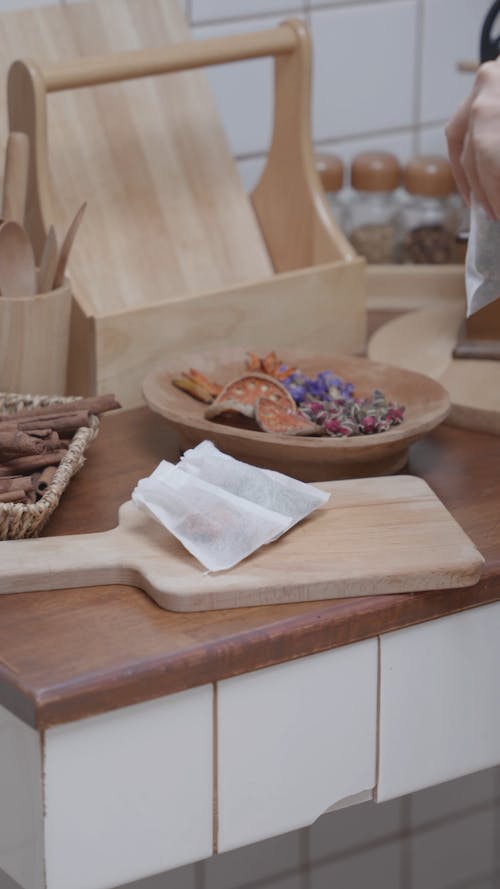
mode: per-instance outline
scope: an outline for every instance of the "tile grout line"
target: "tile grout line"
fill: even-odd
[[[249,22],[261,19],[272,18],[294,14],[304,16],[313,12],[332,12],[341,9],[349,9],[366,5],[367,0],[341,0],[332,4],[320,4],[304,0],[304,2],[297,2],[284,9],[273,10],[256,13],[247,12],[240,15],[227,15],[219,18],[197,19],[192,20],[192,10],[190,17],[190,24],[195,27],[219,26]],[[379,4],[400,2],[400,0],[376,0]]]
[[[497,766],[495,778],[495,799],[496,797],[494,813],[494,850],[493,863],[494,869],[500,871],[500,767]]]
[[[217,682],[213,682],[213,695],[212,716],[213,720],[212,735],[212,741],[213,749],[212,753],[213,759],[213,793],[212,816],[213,838],[212,852],[215,856],[218,852],[219,822],[219,800],[218,787],[219,783],[218,766],[218,687]]]
[[[355,857],[360,854],[376,850],[394,842],[407,840],[409,842],[416,836],[434,831],[440,828],[459,821],[472,815],[487,812],[493,808],[491,803],[476,804],[454,813],[448,813],[423,824],[411,826],[411,795],[401,798],[402,810],[402,816],[399,829],[374,839],[346,847],[330,855],[323,855],[314,860],[313,867],[321,867],[347,859]],[[401,889],[411,889],[411,883],[401,882]]]
[[[302,17],[306,14],[303,5],[299,4],[282,10],[254,13],[248,13],[241,15],[210,19],[193,19],[190,16],[190,24],[192,28],[207,27],[215,27],[240,24],[243,26],[246,22],[250,23],[261,20],[274,20],[281,17],[286,18],[299,15]]]
[[[376,705],[376,717],[375,772],[374,800],[377,802],[377,794],[379,781],[380,765],[380,720],[381,698],[381,641],[380,636],[377,636],[377,682]]]
[[[300,889],[311,889],[311,866],[310,843],[310,834],[309,827],[299,829],[298,835],[299,851],[299,871]]]
[[[412,828],[411,823],[411,795],[401,798],[400,805],[400,815],[401,837],[400,844],[401,848],[400,867],[400,881],[401,889],[412,889],[413,883],[412,839],[415,832]]]
[[[413,87],[413,148],[415,154],[418,150],[420,139],[420,133],[421,119],[423,63],[425,15],[425,7],[424,0],[417,0],[416,9],[415,50],[415,59],[413,73],[414,80]]]

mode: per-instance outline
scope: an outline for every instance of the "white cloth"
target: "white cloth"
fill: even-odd
[[[465,271],[467,308],[467,318],[500,297],[500,222],[490,220],[481,205],[472,196],[470,219],[470,228]]]

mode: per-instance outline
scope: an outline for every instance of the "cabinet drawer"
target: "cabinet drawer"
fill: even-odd
[[[383,801],[498,764],[500,759],[500,602],[382,636],[380,640],[380,742],[377,799]]]
[[[219,682],[218,687],[218,807],[219,817],[218,850],[224,851],[310,824],[333,805],[345,798],[373,788],[375,781],[377,684],[377,640],[369,640]]]
[[[45,733],[45,809],[44,814],[46,887],[51,889],[106,889],[210,856],[212,851],[213,762],[212,755],[212,686],[204,686],[184,692],[50,729]]]

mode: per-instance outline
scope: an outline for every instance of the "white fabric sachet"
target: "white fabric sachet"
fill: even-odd
[[[163,460],[150,477],[139,481],[131,497],[135,504],[162,524],[211,572],[229,569],[263,545],[277,539],[295,524],[328,500],[329,494],[279,473],[250,466],[221,453],[209,442],[205,442],[187,452],[177,466]]]
[[[482,207],[472,195],[470,218],[470,230],[467,250],[465,271],[467,310],[467,318],[493,301],[500,297],[500,222],[490,220]]]

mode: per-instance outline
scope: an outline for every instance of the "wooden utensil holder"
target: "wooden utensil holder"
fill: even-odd
[[[49,395],[61,395],[65,392],[72,298],[70,286],[67,284],[51,292],[31,297],[15,299],[0,297],[0,392],[43,393]]]
[[[132,309],[91,311],[75,280],[70,340],[71,361],[68,370],[68,391],[82,393],[112,389],[125,407],[141,402],[140,382],[152,365],[174,352],[229,345],[266,349],[286,345],[354,353],[362,350],[365,336],[364,265],[333,220],[315,168],[310,132],[310,84],[311,52],[308,31],[302,22],[289,21],[272,30],[201,41],[189,41],[158,49],[116,54],[40,66],[26,60],[13,63],[8,76],[9,129],[28,133],[32,147],[26,224],[39,255],[46,237],[51,205],[48,165],[46,99],[48,93],[272,55],[275,62],[275,105],[273,138],[264,172],[252,196],[253,208],[274,269],[272,277],[242,285],[164,302],[159,300]]]

